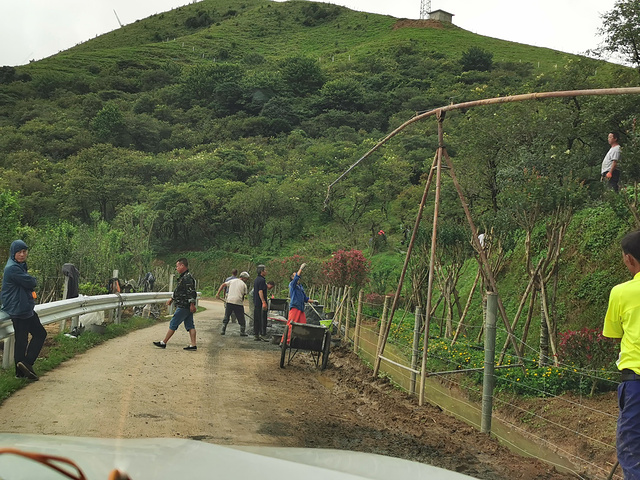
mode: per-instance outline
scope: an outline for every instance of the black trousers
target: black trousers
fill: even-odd
[[[259,335],[266,335],[267,323],[267,311],[262,309],[262,305],[258,306],[254,306],[254,335],[258,336]]]
[[[13,324],[15,335],[15,343],[14,360],[16,365],[20,362],[26,363],[32,366],[36,361],[44,343],[47,335],[45,328],[43,327],[37,314],[35,311],[32,317],[25,319],[11,319]],[[31,340],[27,337],[31,333]]]
[[[234,304],[227,302],[225,309],[225,314],[223,320],[223,324],[226,326],[229,322],[231,315],[234,314],[237,319],[242,331],[244,331],[246,323],[245,322],[244,309],[243,305]]]
[[[620,171],[616,168],[612,173],[612,177],[609,179],[605,178],[609,171],[602,173],[602,177],[603,181],[608,181],[608,184],[610,188],[611,188],[617,193],[619,190]]]

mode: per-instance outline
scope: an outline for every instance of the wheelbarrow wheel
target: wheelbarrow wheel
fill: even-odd
[[[326,368],[328,364],[328,359],[330,351],[331,337],[331,333],[329,329],[325,334],[325,336],[322,354],[321,370],[327,369]]]
[[[285,366],[286,350],[287,348],[286,335],[282,342],[281,347],[281,349],[280,368],[284,368]]]

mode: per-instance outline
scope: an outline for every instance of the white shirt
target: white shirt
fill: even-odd
[[[621,149],[619,144],[610,148],[604,159],[602,163],[601,170],[601,174],[610,171],[612,165],[614,161],[618,163],[620,159],[621,153]],[[617,164],[616,167],[617,169]]]
[[[242,279],[238,278],[233,278],[227,283],[228,291],[226,299],[227,303],[239,305],[243,305],[244,296],[247,295],[248,289],[246,283]]]

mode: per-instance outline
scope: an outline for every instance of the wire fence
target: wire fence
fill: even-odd
[[[583,368],[560,362],[555,365],[539,365],[539,347],[517,338],[521,356],[506,353],[502,365],[496,367],[492,434],[502,443],[518,453],[533,456],[560,469],[570,472],[581,478],[609,477],[616,462],[615,436],[617,413],[616,388],[619,382],[614,372]],[[403,390],[417,395],[419,391],[420,365],[423,355],[425,317],[407,309],[398,309],[390,327],[383,354],[380,353],[387,311],[384,305],[365,301],[361,294],[356,299],[349,288],[326,287],[315,293],[325,304],[325,310],[334,312],[334,327],[347,345],[351,345],[363,361],[373,366],[377,358],[381,359],[380,372]],[[433,315],[430,319],[431,327],[428,342],[425,394],[428,401],[479,429],[482,411],[481,399],[483,391],[482,376],[484,349],[477,341],[484,326],[471,324],[463,325],[465,334],[459,336],[454,343],[444,336],[446,319]],[[502,325],[497,328],[498,338],[506,338],[508,333]],[[603,393],[589,394],[595,381]],[[610,478],[624,478],[618,468]]]

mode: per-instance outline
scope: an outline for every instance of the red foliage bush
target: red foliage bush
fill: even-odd
[[[560,340],[558,350],[558,356],[560,362],[582,368],[586,368],[595,370],[605,368],[609,369],[618,357],[619,349],[619,340],[608,338],[603,336],[601,330],[585,328],[577,331],[568,331],[560,334]]]
[[[326,277],[327,282],[336,286],[344,286],[361,287],[367,283],[371,266],[369,260],[364,257],[363,253],[359,250],[339,250],[333,254],[332,258],[324,264],[323,272]]]

